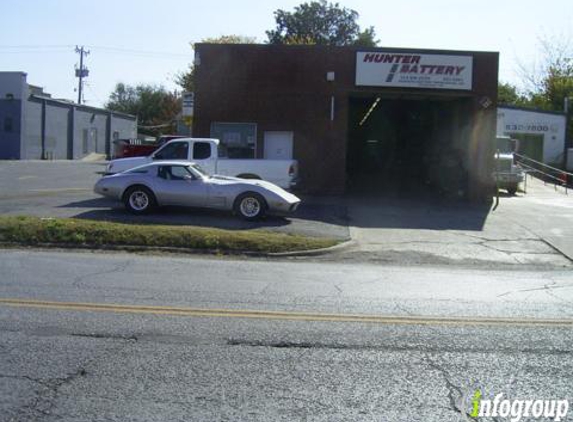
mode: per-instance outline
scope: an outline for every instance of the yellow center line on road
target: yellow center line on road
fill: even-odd
[[[163,315],[187,317],[217,317],[297,321],[344,322],[406,325],[438,325],[465,326],[474,325],[507,326],[554,327],[562,327],[571,328],[573,324],[573,319],[543,319],[499,317],[452,317],[418,316],[377,315],[343,314],[303,312],[286,311],[196,308],[140,305],[128,305],[97,303],[61,302],[28,299],[0,298],[0,305],[22,308],[30,308],[75,311],[88,311],[156,315]]]

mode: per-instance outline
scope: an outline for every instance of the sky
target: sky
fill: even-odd
[[[133,85],[141,83],[161,85],[170,90],[178,88],[173,80],[177,73],[187,69],[193,58],[191,43],[210,37],[233,34],[255,37],[261,44],[266,41],[265,31],[275,27],[273,12],[278,9],[291,10],[304,1],[276,0],[209,1],[181,0],[91,0],[0,0],[0,11],[3,18],[0,27],[0,71],[23,71],[27,73],[29,83],[40,86],[57,98],[77,99],[77,82],[73,67],[80,62],[75,46],[85,46],[90,52],[85,62],[90,72],[85,88],[85,104],[103,106],[118,81]],[[573,43],[573,2],[569,0],[414,0],[403,1],[340,0],[340,5],[357,11],[360,15],[358,22],[362,28],[374,26],[381,47],[393,47],[489,51],[500,52],[500,80],[523,88],[520,66],[531,70],[540,59],[539,38]]]

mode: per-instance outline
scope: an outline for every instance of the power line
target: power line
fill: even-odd
[[[3,54],[11,54],[42,53],[59,53],[68,52],[71,46],[56,45],[45,46],[33,45],[8,46],[0,46],[0,52]]]
[[[91,50],[98,51],[98,53],[111,54],[119,54],[127,56],[163,59],[174,59],[189,60],[193,58],[193,53],[191,52],[187,54],[161,51],[141,50],[119,47],[88,45]],[[74,47],[71,45],[0,45],[0,49],[3,54],[50,53],[59,52],[65,52]]]
[[[91,83],[85,82],[84,81],[84,86],[86,86],[90,92],[100,104],[104,104],[104,103],[91,87]],[[84,100],[84,104],[86,102],[85,98]]]
[[[65,48],[67,49],[73,47],[73,45],[0,45],[0,49],[35,49],[56,48]]]
[[[99,52],[103,52],[109,54],[118,54],[138,57],[153,58],[179,59],[183,59],[187,60],[192,59],[193,53],[186,54],[161,51],[140,50],[125,48],[117,47],[99,46],[92,45],[88,46],[93,50],[97,50]]]

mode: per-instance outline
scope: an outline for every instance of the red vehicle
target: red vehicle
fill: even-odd
[[[156,142],[150,143],[144,142],[139,139],[119,139],[114,141],[115,149],[114,158],[122,158],[143,156],[147,156],[154,152],[157,149],[162,146],[167,142],[173,139],[182,138],[186,136],[174,135],[161,135]]]

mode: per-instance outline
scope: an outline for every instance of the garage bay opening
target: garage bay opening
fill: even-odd
[[[425,195],[463,198],[467,195],[468,177],[467,155],[470,123],[469,113],[465,112],[469,103],[466,98],[454,97],[408,98],[377,95],[354,96],[349,99],[349,120],[347,154],[347,176],[349,192],[374,193],[402,195]]]

